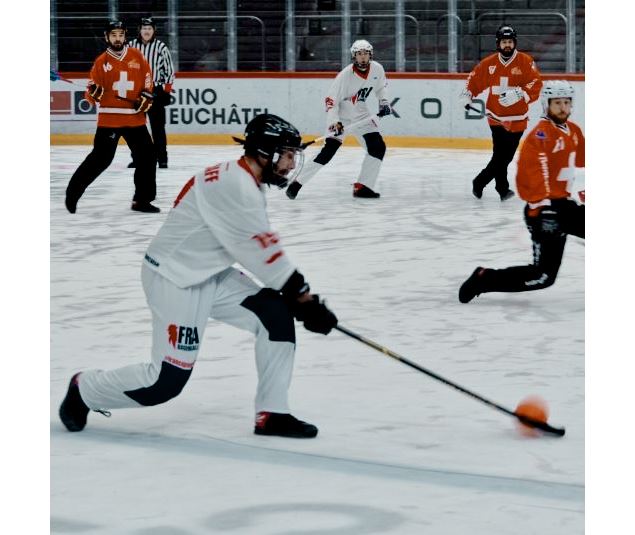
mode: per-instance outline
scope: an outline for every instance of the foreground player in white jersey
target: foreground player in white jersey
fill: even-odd
[[[386,147],[378,128],[378,118],[392,113],[387,96],[385,72],[381,64],[373,60],[373,47],[367,40],[357,40],[352,44],[351,51],[353,63],[342,70],[336,77],[325,100],[327,116],[328,134],[323,148],[313,161],[308,163],[299,177],[288,186],[286,193],[289,198],[295,199],[300,189],[325,165],[330,161],[341,146],[348,125],[368,119],[354,131],[354,135],[367,153],[363,161],[359,177],[354,184],[353,197],[377,198],[381,195],[374,191]],[[368,108],[366,101],[373,91],[379,102],[379,112],[376,117]]]
[[[142,269],[142,282],[153,320],[151,362],[135,364],[110,371],[90,370],[75,374],[59,410],[60,418],[69,431],[82,431],[90,409],[103,412],[113,408],[127,408],[157,405],[179,395],[191,374],[209,317],[255,334],[258,383],[255,401],[256,419],[254,433],[309,439],[317,435],[317,427],[297,419],[290,414],[287,394],[291,378],[295,348],[294,316],[310,331],[327,334],[337,325],[337,318],[315,295],[282,249],[279,237],[270,227],[266,211],[265,183],[284,187],[293,170],[300,171],[303,148],[299,132],[289,123],[274,115],[264,114],[254,118],[246,127],[244,145],[246,154],[237,161],[227,161],[207,168],[188,181],[175,200],[173,208],[146,252]],[[232,266],[236,261],[264,282],[264,288]]]

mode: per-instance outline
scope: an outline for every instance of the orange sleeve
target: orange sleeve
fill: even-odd
[[[154,88],[152,75],[150,66],[144,56],[140,53],[142,61],[142,67],[141,71],[143,75],[142,85],[145,91],[152,93]]]
[[[466,86],[468,91],[475,97],[484,91],[489,87],[487,76],[485,74],[487,71],[485,64],[485,60],[483,60],[473,69],[468,77]]]
[[[546,132],[538,126],[531,131],[524,141],[519,155],[517,176],[516,180],[519,197],[529,203],[534,203],[543,200],[549,196],[549,180],[550,176],[548,156],[549,152],[549,143]]]
[[[585,168],[585,137],[581,130],[578,126],[578,146],[576,150],[576,156],[575,167]]]
[[[93,84],[104,85],[103,80],[103,70],[100,66],[101,55],[95,61],[91,69],[89,76],[88,86]],[[92,105],[96,105],[96,101],[88,94],[88,87],[84,96]]]
[[[541,89],[543,85],[541,75],[535,62],[531,56],[527,56],[529,71],[531,73],[529,77],[531,79],[523,85],[523,88],[527,94],[529,98],[529,103],[536,101],[539,98]]]

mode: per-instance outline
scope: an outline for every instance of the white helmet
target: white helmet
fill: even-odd
[[[352,58],[355,59],[355,54],[360,51],[368,51],[372,60],[373,48],[371,44],[366,40],[361,40],[356,40],[352,45],[350,49]]]
[[[544,114],[547,114],[549,106],[549,100],[553,98],[570,98],[573,105],[574,90],[573,86],[566,80],[549,80],[544,82],[544,84],[541,90],[540,98]]]

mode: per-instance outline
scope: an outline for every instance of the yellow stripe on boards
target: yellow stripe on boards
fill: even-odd
[[[442,138],[407,136],[383,136],[388,148],[432,148],[455,149],[476,149],[491,150],[492,146],[491,139],[473,138]],[[242,138],[242,133],[235,134],[168,134],[168,145],[235,145],[232,135]],[[94,134],[50,134],[50,145],[93,145]],[[352,136],[345,138],[344,146],[359,146],[356,139]],[[307,141],[320,136],[303,135],[303,140]],[[126,144],[121,138],[119,144]]]

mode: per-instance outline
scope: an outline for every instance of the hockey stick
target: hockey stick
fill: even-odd
[[[395,359],[437,380],[499,411],[516,418],[524,424],[541,430],[548,433],[561,437],[565,435],[565,429],[561,428],[553,427],[547,423],[519,414],[481,396],[427,369],[384,347],[338,324],[335,329],[350,337],[355,339],[390,357]]]
[[[369,121],[369,118],[365,118],[358,121],[352,123],[346,126],[344,131],[342,133],[335,136],[336,137],[342,136],[350,130],[353,129],[353,130],[366,123]],[[304,148],[314,143],[320,142],[326,139],[330,135],[326,135],[316,138],[313,140],[303,144]],[[382,118],[378,115],[376,115],[377,118]]]
[[[62,81],[68,83],[84,90],[86,90],[86,86],[78,84],[69,79],[62,77],[56,70],[52,69],[50,71],[50,81]]]

